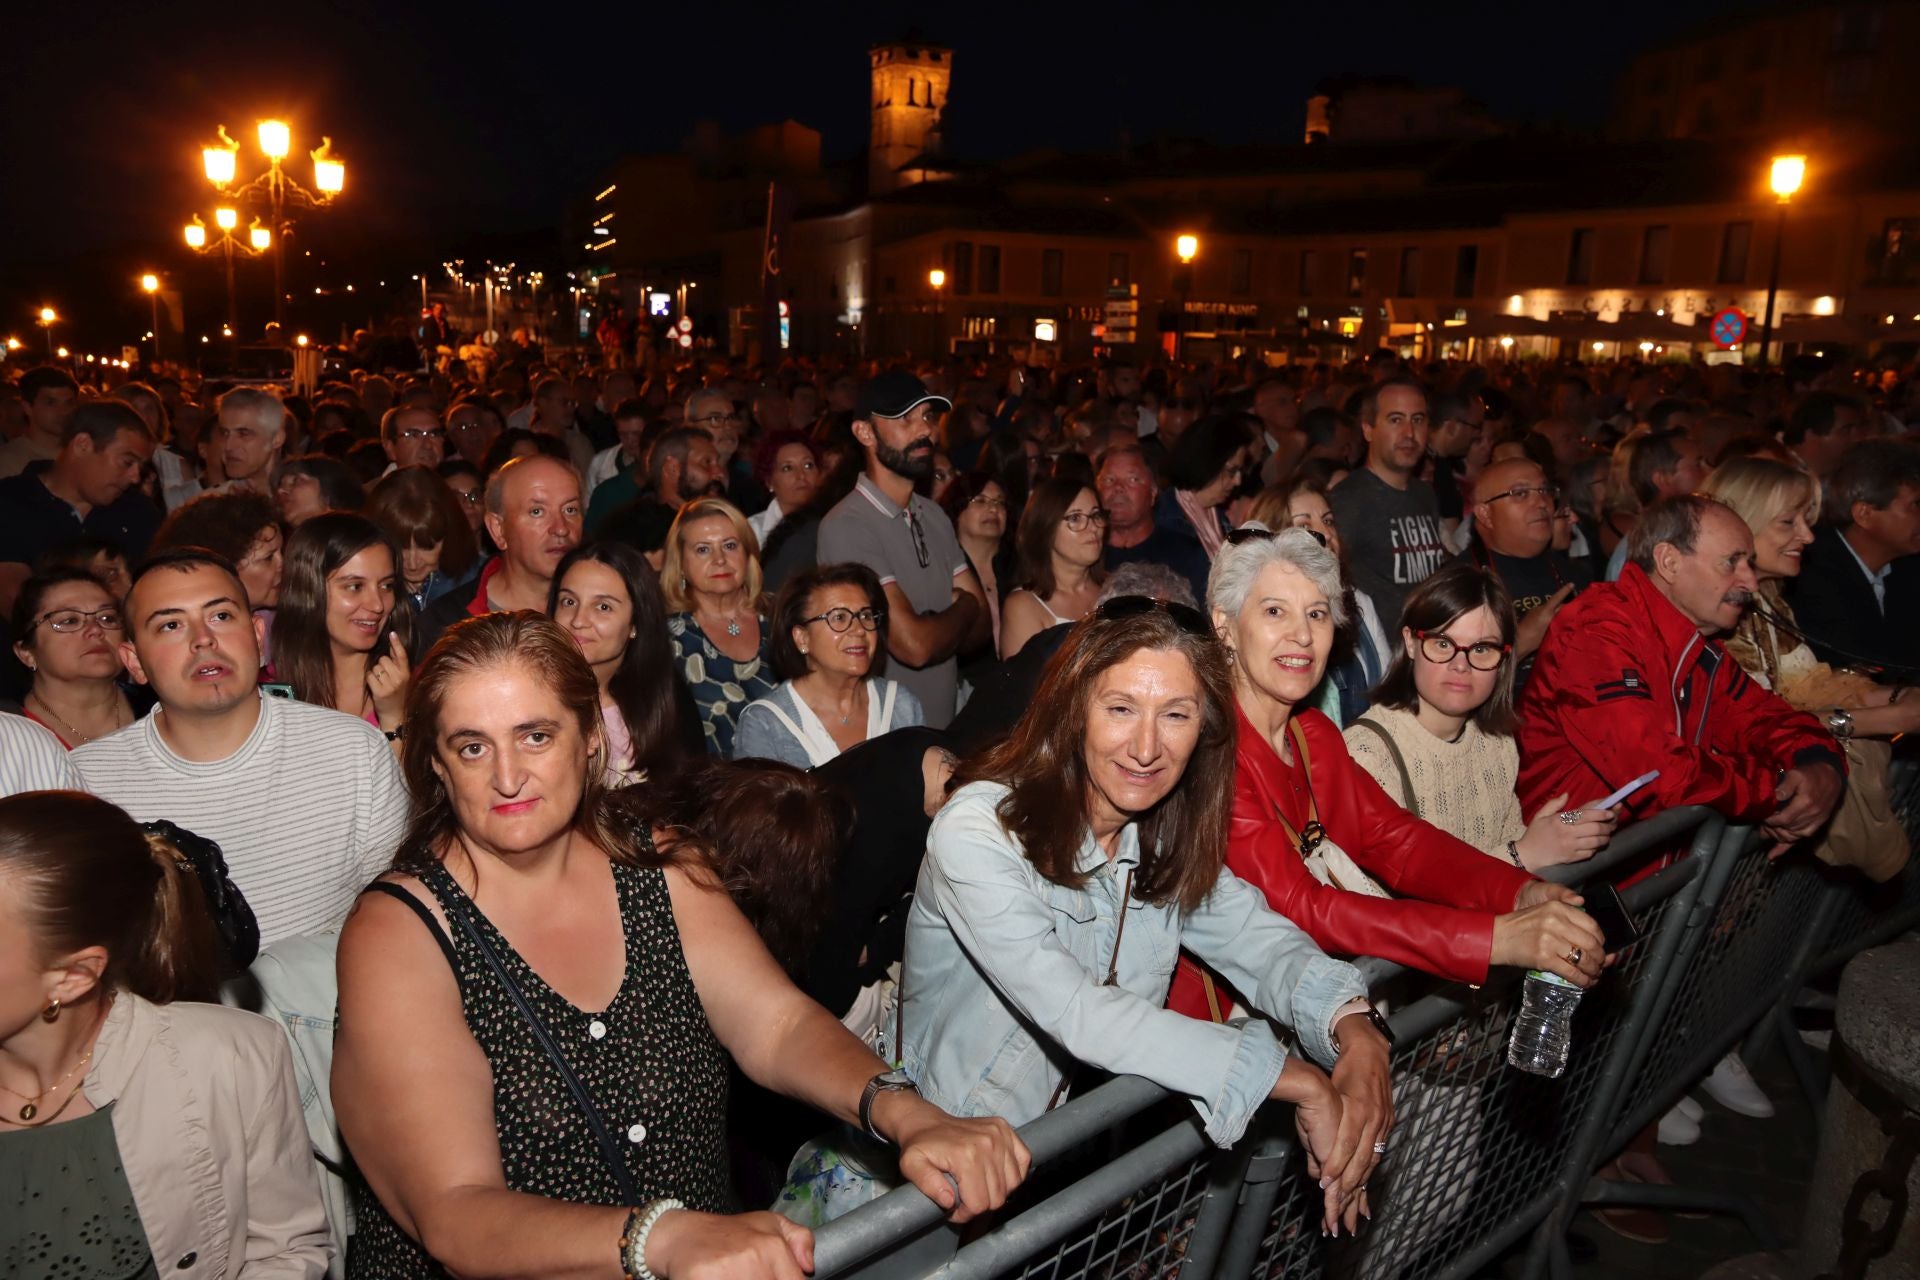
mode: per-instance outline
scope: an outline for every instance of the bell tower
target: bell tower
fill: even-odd
[[[901,169],[916,157],[939,147],[941,118],[947,102],[951,70],[951,49],[918,41],[879,44],[870,49],[871,97],[869,168],[869,194],[879,195],[922,180],[916,171]]]

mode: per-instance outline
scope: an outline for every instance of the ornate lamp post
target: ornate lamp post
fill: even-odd
[[[220,233],[218,240],[210,242],[206,225],[196,213],[184,229],[184,239],[189,247],[203,254],[218,252],[224,254],[227,304],[227,328],[231,346],[237,350],[239,330],[234,266],[236,253],[248,257],[260,257],[276,242],[271,231],[254,219],[244,240],[234,234],[238,224],[238,212],[231,207],[221,206],[214,211],[215,223]]]
[[[203,148],[204,175],[222,195],[234,200],[266,204],[269,212],[266,241],[273,249],[274,283],[273,313],[276,325],[284,324],[284,242],[292,227],[287,210],[325,207],[345,189],[345,162],[332,154],[331,137],[323,137],[321,147],[309,154],[314,167],[313,189],[304,187],[284,170],[283,163],[293,147],[290,127],[280,120],[261,120],[257,126],[257,139],[269,168],[248,182],[236,182],[238,143],[220,126],[218,143]]]

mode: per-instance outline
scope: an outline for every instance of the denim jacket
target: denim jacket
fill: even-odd
[[[1366,992],[1358,970],[1324,955],[1302,930],[1267,908],[1259,892],[1224,870],[1205,902],[1194,912],[1132,900],[1116,947],[1120,906],[1128,871],[1140,860],[1137,826],[1123,828],[1111,863],[1089,833],[1076,866],[1090,875],[1084,888],[1065,888],[1042,877],[1002,826],[994,809],[1008,789],[981,781],[957,790],[933,822],[907,928],[902,1029],[904,1067],[926,1099],[958,1116],[1000,1115],[1016,1126],[1042,1115],[1061,1080],[1077,1063],[1144,1077],[1192,1098],[1212,1141],[1224,1147],[1236,1141],[1279,1077],[1286,1054],[1264,1020],[1226,1026],[1197,1021],[1163,1008],[1182,945],[1209,962],[1262,1010],[1295,1032],[1307,1054],[1326,1066],[1334,1061],[1330,1024],[1338,1007]],[[1117,954],[1117,983],[1102,985]]]

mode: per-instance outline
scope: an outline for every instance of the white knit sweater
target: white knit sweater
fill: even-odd
[[[1515,791],[1519,759],[1513,737],[1487,735],[1470,721],[1457,741],[1444,741],[1423,728],[1412,713],[1375,705],[1364,716],[1391,735],[1404,760],[1409,781],[1418,800],[1417,817],[1504,862],[1507,842],[1523,835],[1527,828]],[[1390,798],[1410,809],[1394,760],[1376,732],[1358,722],[1345,728],[1344,738],[1353,760],[1377,780]]]

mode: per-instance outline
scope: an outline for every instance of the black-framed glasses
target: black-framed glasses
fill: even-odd
[[[1485,501],[1490,504],[1503,499],[1511,499],[1517,502],[1526,502],[1537,496],[1545,497],[1550,504],[1557,504],[1560,496],[1560,489],[1551,485],[1516,485],[1512,489],[1491,495]]]
[[[1093,615],[1097,619],[1111,621],[1141,616],[1159,610],[1164,610],[1183,631],[1198,636],[1213,636],[1213,631],[1206,618],[1199,610],[1182,603],[1140,595],[1115,596],[1097,606]]]
[[[106,608],[97,611],[63,610],[49,612],[34,620],[28,628],[29,632],[43,623],[56,633],[68,634],[82,630],[88,622],[95,623],[102,631],[119,632],[124,631],[124,618],[119,608]]]
[[[1464,654],[1470,667],[1475,670],[1486,672],[1497,670],[1511,650],[1511,645],[1483,641],[1467,645],[1458,644],[1446,635],[1419,631],[1414,634],[1420,641],[1422,654],[1429,661],[1442,666],[1450,665],[1456,654]]]
[[[905,512],[907,525],[913,538],[917,560],[922,569],[930,566],[930,554],[923,527],[911,508]]]
[[[969,499],[968,505],[980,507],[987,510],[1007,510],[1009,505],[1005,498],[982,495],[977,495]]]
[[[1103,528],[1107,526],[1109,519],[1108,513],[1102,508],[1090,512],[1080,511],[1070,511],[1061,516],[1061,522],[1070,530],[1077,533],[1084,530],[1090,522],[1097,528]]]
[[[742,415],[737,412],[728,412],[707,414],[701,417],[687,420],[688,425],[705,427],[712,424],[723,423],[736,423],[742,420]]]
[[[1302,525],[1290,525],[1280,530],[1245,527],[1233,529],[1226,534],[1224,540],[1227,545],[1240,546],[1250,542],[1269,540],[1279,537],[1283,533],[1297,530],[1308,534],[1323,548],[1327,547],[1328,541],[1324,534]]]
[[[869,607],[853,610],[843,607],[836,607],[818,615],[802,619],[802,625],[823,621],[834,633],[845,633],[857,621],[863,629],[870,632],[876,631],[886,616],[886,610]]]
[[[400,439],[410,441],[435,440],[444,440],[446,434],[439,428],[425,429],[415,428],[417,429],[404,429],[398,432]]]

